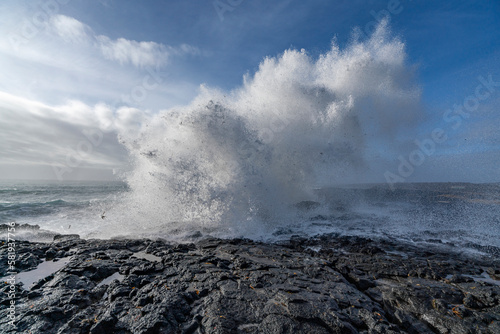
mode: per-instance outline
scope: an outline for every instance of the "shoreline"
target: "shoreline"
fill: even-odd
[[[63,266],[56,271],[37,281],[31,289],[16,282],[14,298],[8,298],[9,284],[2,283],[0,329],[4,333],[26,332],[39,333],[330,333],[445,333],[449,332],[500,333],[500,259],[496,256],[447,251],[438,245],[424,247],[395,241],[331,235],[324,235],[314,238],[292,238],[288,241],[271,244],[242,239],[205,239],[189,244],[173,244],[160,240],[141,239],[81,240],[71,236],[63,237],[51,243],[16,242],[16,270],[25,273],[43,263]],[[0,276],[5,276],[8,246],[4,242],[0,249],[1,259]],[[15,300],[15,328],[8,323],[9,306]]]

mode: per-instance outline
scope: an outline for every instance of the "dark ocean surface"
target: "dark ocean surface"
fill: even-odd
[[[144,221],[130,221],[129,217],[137,217],[137,212],[128,212],[122,200],[126,197],[130,201],[130,191],[126,184],[121,182],[55,182],[33,181],[1,181],[0,186],[0,223],[13,223],[39,225],[41,229],[62,233],[77,233],[86,238],[108,238],[117,236],[138,237],[160,237],[171,240],[188,241],[209,235],[219,237],[242,237],[270,241],[289,238],[293,235],[310,236],[327,233],[393,238],[414,242],[451,243],[455,245],[485,252],[496,252],[500,247],[500,184],[438,183],[427,183],[399,184],[393,192],[386,184],[341,186],[315,190],[314,199],[297,203],[290,211],[295,211],[294,219],[268,222],[264,220],[254,220],[239,231],[237,224],[228,229],[215,222],[211,225],[205,221],[200,224],[164,221],[156,215],[144,215]],[[168,203],[157,203],[161,206],[168,206]],[[247,228],[253,224],[256,228]],[[130,211],[138,210],[131,207]],[[148,226],[142,229],[143,224]]]

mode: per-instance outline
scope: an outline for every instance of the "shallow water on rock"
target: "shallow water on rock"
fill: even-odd
[[[70,261],[70,257],[66,257],[60,259],[56,261],[45,261],[39,264],[36,269],[20,273],[16,275],[16,282],[22,282],[25,289],[30,289],[33,284],[42,279],[56,272],[62,268]]]
[[[107,285],[109,284],[116,279],[117,280],[121,282],[124,278],[125,276],[117,272],[115,272],[115,273],[102,280],[96,287],[98,287],[106,284]]]
[[[471,278],[476,282],[483,282],[488,283],[494,285],[500,286],[500,280],[497,280],[491,277],[488,273],[484,271],[484,272],[481,273],[481,276],[464,274],[460,276]],[[455,275],[450,274],[445,277],[448,281],[450,279]]]
[[[143,252],[137,252],[132,255],[132,256],[136,258],[145,259],[152,262],[161,262],[162,259],[159,257],[152,254],[147,253]]]

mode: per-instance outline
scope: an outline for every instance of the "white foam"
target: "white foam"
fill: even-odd
[[[315,200],[312,189],[355,178],[366,170],[366,152],[383,141],[391,142],[403,127],[418,117],[420,92],[413,79],[413,68],[407,64],[404,44],[397,38],[392,37],[384,21],[369,40],[362,41],[355,39],[343,51],[334,43],[329,51],[314,59],[304,50],[287,50],[278,57],[265,57],[254,76],[246,75],[242,86],[229,92],[203,86],[199,95],[190,105],[163,111],[151,117],[140,134],[122,133],[121,138],[130,153],[134,168],[126,177],[131,190],[122,203],[107,211],[107,219],[101,232],[110,235],[122,234],[185,235],[196,231],[215,236],[257,236],[271,233],[278,225],[295,223],[301,219],[292,205],[303,200]]]

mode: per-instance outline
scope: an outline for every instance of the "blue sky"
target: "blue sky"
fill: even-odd
[[[398,173],[399,155],[408,160],[415,147],[410,141],[406,148],[374,162],[372,168],[377,171],[369,181],[386,181],[387,175],[408,181],[446,181],[499,182],[500,142],[500,87],[492,85],[487,98],[480,100],[473,113],[455,128],[456,122],[442,120],[446,110],[466,101],[483,81],[500,82],[500,3],[496,1],[320,1],[274,1],[226,0],[212,1],[50,0],[35,1],[3,0],[0,5],[0,112],[0,178],[55,178],[54,166],[69,167],[63,178],[109,178],[112,170],[122,169],[127,162],[127,154],[116,138],[116,132],[129,132],[142,124],[145,118],[165,109],[188,104],[199,94],[201,84],[228,92],[242,85],[244,74],[254,74],[265,57],[277,57],[288,49],[305,49],[312,58],[328,52],[334,39],[341,49],[349,44],[357,27],[362,35],[369,35],[381,17],[388,13],[391,32],[405,44],[408,67],[415,66],[416,81],[421,88],[422,118],[415,126],[414,138],[423,141],[438,127],[447,130],[448,139],[407,177]],[[85,130],[102,131],[103,137],[85,158],[71,163],[69,156],[86,138],[81,132]]]

